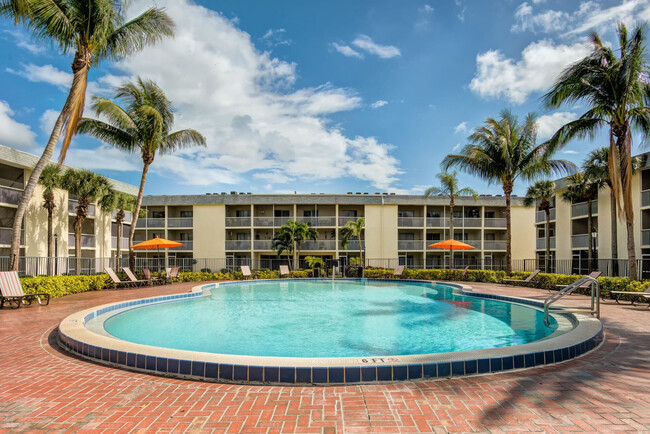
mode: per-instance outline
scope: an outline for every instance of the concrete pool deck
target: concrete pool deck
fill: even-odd
[[[579,431],[650,431],[650,310],[646,307],[618,306],[612,300],[603,303],[601,318],[605,327],[605,343],[593,353],[558,365],[482,376],[385,384],[332,387],[296,387],[231,385],[180,380],[123,371],[78,359],[58,349],[54,332],[62,319],[74,312],[102,304],[150,296],[186,292],[197,283],[185,283],[162,287],[77,294],[53,300],[50,306],[0,310],[0,431],[52,430],[110,432],[141,430],[209,432],[419,432],[542,431],[556,432]],[[543,300],[548,291],[473,283],[477,291]],[[585,304],[586,297],[570,296],[564,304]]]

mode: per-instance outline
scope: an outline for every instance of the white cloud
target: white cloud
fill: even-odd
[[[452,149],[452,152],[456,152],[456,151],[460,150],[461,146],[461,144],[460,143],[456,144]]]
[[[575,155],[580,153],[574,150],[572,150],[566,149],[568,150],[562,150],[561,152],[564,154]]]
[[[359,35],[351,44],[355,46],[360,49],[384,59],[400,56],[401,54],[400,50],[396,47],[391,45],[381,45],[374,42],[369,36],[365,35]]]
[[[127,171],[142,171],[142,162],[138,154],[127,154],[109,145],[102,144],[98,148],[92,149],[85,149],[74,146],[74,152],[69,152],[66,157],[66,165],[72,167],[90,170],[104,170]]]
[[[291,178],[279,171],[270,171],[268,172],[256,173],[252,175],[256,179],[266,180],[270,183],[282,184],[294,181],[294,178]]]
[[[458,19],[462,22],[466,21],[465,20],[466,5],[465,7],[464,4],[462,0],[455,0],[455,5],[461,9],[457,16]]]
[[[347,57],[350,57],[363,58],[363,55],[347,45],[341,45],[337,43],[332,43],[331,46],[338,52],[342,54]]]
[[[384,106],[388,104],[388,102],[384,100],[379,100],[371,104],[372,109],[376,109]]]
[[[468,130],[468,122],[465,121],[460,123],[454,127],[454,132],[458,134],[459,133],[466,133]]]
[[[219,14],[185,0],[162,0],[157,5],[165,7],[176,23],[176,36],[116,64],[128,76],[138,75],[155,80],[167,94],[177,111],[175,128],[195,128],[207,137],[207,149],[188,149],[157,159],[152,166],[152,171],[195,185],[249,182],[251,172],[258,175],[265,172],[299,180],[318,180],[351,177],[367,181],[378,188],[388,188],[398,180],[399,163],[391,154],[392,147],[371,137],[347,137],[342,129],[330,125],[327,114],[359,108],[362,100],[351,90],[325,85],[312,88],[293,88],[296,79],[295,64],[279,60],[255,48],[249,35]],[[149,5],[148,0],[135,0],[131,9],[135,14]]]
[[[414,25],[415,30],[420,31],[426,31],[430,26],[430,16],[434,13],[434,8],[429,5],[428,3],[417,9],[417,13],[418,17]]]
[[[61,112],[53,109],[48,109],[42,114],[39,120],[39,126],[41,131],[48,139],[53,129],[57,119]]]
[[[527,2],[523,2],[517,9],[515,13],[515,23],[511,29],[514,32],[519,32],[530,31],[535,33],[540,32],[548,33],[557,32],[565,29],[571,20],[571,16],[567,13],[562,11],[548,10],[542,13],[534,14],[533,9]]]
[[[9,104],[5,101],[0,100],[0,144],[7,146],[28,150],[36,146],[36,135],[28,125],[20,123],[13,119],[14,113]]]
[[[4,32],[11,35],[14,39],[17,46],[25,49],[32,54],[36,55],[40,55],[46,52],[46,48],[41,45],[38,45],[32,42],[32,40],[28,34],[20,30],[5,30]]]
[[[484,98],[505,98],[514,103],[520,104],[524,102],[529,94],[533,92],[545,91],[550,87],[561,71],[570,64],[582,58],[592,52],[589,43],[581,42],[570,45],[555,45],[552,41],[546,40],[530,43],[523,51],[519,61],[505,57],[499,50],[491,50],[477,55],[477,71],[469,86],[472,91]]]
[[[52,65],[46,65],[40,66],[33,64],[21,64],[22,70],[17,71],[10,68],[6,68],[7,72],[9,72],[23,77],[32,82],[42,82],[51,84],[61,88],[69,88],[72,82],[73,74],[62,71]]]
[[[283,27],[279,29],[270,29],[260,38],[268,47],[272,47],[282,45],[291,45],[293,40],[284,38],[286,31]]]
[[[579,18],[579,24],[567,33],[570,35],[580,35],[594,30],[601,33],[614,28],[617,22],[623,22],[629,26],[638,22],[642,22],[650,20],[650,1],[646,0],[624,0],[621,4],[607,8],[601,9],[600,4],[594,1],[583,1],[580,6],[576,14]]]
[[[538,140],[544,140],[553,136],[558,129],[567,123],[578,118],[577,113],[567,112],[555,112],[554,114],[541,116],[537,119],[538,133]]]

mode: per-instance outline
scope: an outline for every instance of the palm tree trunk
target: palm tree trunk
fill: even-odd
[[[143,159],[144,164],[142,173],[141,177],[141,181],[137,198],[131,226],[129,233],[129,266],[131,270],[135,270],[135,254],[131,246],[133,245],[133,240],[141,207],[141,205],[148,169],[150,165],[153,160],[153,155],[149,160],[148,156],[144,156]]]
[[[75,245],[76,267],[76,271],[75,269],[77,275],[81,275],[81,267],[82,263],[81,256],[81,240],[82,220],[77,216],[75,223]]]
[[[613,263],[612,265],[613,269],[613,276],[618,276],[618,235],[617,226],[618,218],[616,208],[616,200],[613,189],[610,186],[610,198],[611,232],[612,253],[611,255]]]
[[[588,198],[587,202],[588,220],[588,226],[587,230],[588,234],[588,259],[587,257],[588,265],[588,273],[591,273],[592,269],[592,259],[593,245],[592,230],[593,226],[592,219],[592,200]]]
[[[115,265],[116,269],[119,269],[121,265],[121,248],[122,226],[122,221],[118,219],[116,223],[117,223],[117,236],[116,257],[116,263]]]
[[[512,248],[511,244],[512,238],[511,206],[511,195],[513,188],[513,184],[510,180],[503,183],[503,190],[505,195],[506,203],[506,208],[505,212],[506,220],[506,273],[511,275],[512,271]]]
[[[549,266],[550,250],[550,209],[546,207],[545,212],[546,219],[545,236],[546,245],[545,266],[545,273],[550,273],[549,269],[548,264]]]
[[[293,257],[294,269],[294,270],[298,270],[298,262],[299,254],[300,250],[298,245],[299,244],[294,241]]]
[[[53,223],[53,209],[48,209],[47,232],[47,252],[48,262],[51,262],[51,259],[53,257],[52,253]],[[49,265],[49,273],[47,274],[53,275],[54,270],[53,269],[53,264],[51,263]]]
[[[454,237],[454,210],[455,204],[453,196],[450,196],[450,239],[452,240],[456,239]],[[450,255],[449,268],[453,270],[453,249],[450,249]]]
[[[626,215],[627,242],[628,258],[628,268],[629,278],[632,280],[638,280],[638,269],[636,259],[635,247],[634,230],[634,218],[633,214],[630,216]]]

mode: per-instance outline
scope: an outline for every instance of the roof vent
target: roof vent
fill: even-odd
[[[252,193],[251,192],[247,192],[247,195],[251,195]]]
[[[367,192],[362,193],[365,195],[366,195],[370,194]]]
[[[393,192],[391,192],[390,195],[395,195],[395,193]]]
[[[212,193],[205,193],[205,195],[212,195]]]
[[[227,193],[225,192],[221,192],[221,195],[227,195]]]
[[[360,195],[362,193],[360,192],[356,192],[357,195]]]
[[[238,193],[235,191],[231,191],[230,193],[231,195],[235,195]]]
[[[354,194],[351,192],[347,192],[348,195]]]
[[[385,195],[389,194],[386,192],[381,193],[384,195]]]

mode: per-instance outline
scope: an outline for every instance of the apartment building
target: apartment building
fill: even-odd
[[[144,196],[143,205],[147,217],[138,220],[135,241],[143,241],[157,235],[183,243],[182,247],[171,249],[164,254],[173,259],[226,258],[228,264],[251,264],[256,267],[271,268],[278,257],[272,248],[272,238],[289,219],[308,223],[318,231],[318,241],[306,241],[302,246],[301,257],[310,255],[345,261],[359,256],[359,240],[352,240],[344,246],[339,236],[340,227],[361,217],[365,218],[365,232],[361,242],[370,265],[383,266],[402,264],[413,267],[436,268],[448,263],[448,252],[428,247],[432,243],[450,238],[448,198],[398,195],[385,193],[264,195],[232,192],[216,194],[168,196]],[[455,238],[474,246],[473,250],[454,252],[457,262],[484,268],[502,268],[505,257],[506,244],[505,197],[481,195],[477,201],[472,198],[457,198],[454,213]],[[513,258],[533,258],[535,253],[535,233],[531,229],[535,211],[534,207],[524,207],[522,198],[514,197],[512,201],[513,237]],[[147,252],[148,257],[158,256],[158,252]]]
[[[13,222],[18,205],[27,180],[38,160],[37,156],[0,145],[0,257],[7,263],[9,258]],[[89,210],[89,218],[82,224],[82,258],[108,258],[115,255],[117,243],[117,224],[114,219],[115,213],[104,213],[94,203]],[[38,185],[31,199],[24,219],[21,252],[21,257],[47,257],[47,211],[43,208],[42,187]],[[53,229],[56,236],[56,257],[74,256],[74,232],[73,228],[76,203],[75,198],[70,196],[67,191],[58,189],[55,193],[56,207],[54,211]],[[110,180],[115,189],[130,194],[137,194],[137,187],[114,180]],[[133,215],[128,215],[124,224],[123,233],[128,234]],[[41,264],[37,261],[30,261],[30,268],[39,268]],[[122,249],[128,249],[128,239],[122,238]],[[41,274],[41,270],[28,270],[30,274]],[[72,271],[63,269],[58,272]]]

